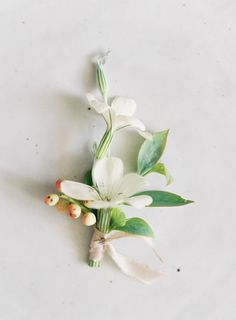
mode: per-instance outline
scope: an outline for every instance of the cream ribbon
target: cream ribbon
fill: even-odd
[[[96,261],[101,261],[106,251],[108,254],[120,269],[123,273],[147,284],[149,284],[155,281],[159,278],[164,275],[164,273],[153,269],[148,266],[135,261],[122,254],[117,251],[111,242],[118,239],[130,237],[138,238],[143,240],[153,251],[158,258],[162,261],[161,257],[157,253],[154,248],[154,245],[152,239],[148,237],[140,236],[122,232],[117,232],[113,234],[105,234],[100,232],[99,230],[95,229],[94,233],[91,240],[89,254],[89,259]]]

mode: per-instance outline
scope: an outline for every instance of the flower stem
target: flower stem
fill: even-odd
[[[106,131],[101,140],[98,146],[95,157],[97,158],[95,159],[100,159],[105,156],[108,149],[111,143],[113,137],[112,133],[111,128],[107,130]]]
[[[111,209],[102,209],[98,211],[97,216],[97,229],[103,233],[109,233],[110,227],[111,213]]]
[[[88,262],[89,267],[100,267],[100,261],[96,261],[96,260],[89,259]]]
[[[84,212],[89,212],[90,210],[82,204],[82,202],[71,198],[64,194],[61,194],[59,197],[62,199],[67,200],[69,202],[74,204],[78,204],[81,208],[83,211]]]

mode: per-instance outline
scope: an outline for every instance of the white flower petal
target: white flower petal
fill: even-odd
[[[125,199],[124,200],[123,202],[132,206],[138,209],[142,208],[151,204],[153,200],[150,196],[142,195],[138,196],[136,196]]]
[[[150,132],[146,131],[137,130],[138,133],[143,137],[148,140],[152,140],[153,138],[153,136]]]
[[[72,198],[79,200],[96,200],[100,199],[100,197],[96,190],[92,187],[85,184],[80,183],[72,181],[65,180],[61,182],[61,191],[66,195]]]
[[[84,205],[86,205],[86,207],[96,209],[102,209],[116,207],[117,205],[117,203],[115,202],[99,200],[94,200],[96,201],[90,201]]]
[[[109,106],[106,104],[96,99],[92,94],[88,93],[86,96],[90,106],[95,109],[96,112],[100,114],[101,114],[108,110]]]
[[[112,118],[111,113],[111,109],[109,109],[105,111],[102,115],[104,119],[109,127],[111,126],[111,120]]]
[[[108,126],[109,127],[113,126],[112,125],[115,121],[116,116],[114,110],[113,110],[109,107],[102,115]]]
[[[143,177],[135,173],[129,173],[123,177],[116,191],[117,196],[116,200],[120,200],[126,198],[144,190],[148,185],[148,184],[147,180]]]
[[[113,196],[114,190],[116,190],[119,183],[123,175],[123,163],[119,158],[111,157],[107,157],[109,158],[104,158],[96,161],[93,167],[92,174],[94,185],[96,185],[102,198],[108,199],[111,200]]]
[[[132,116],[135,112],[136,108],[136,102],[132,99],[127,98],[123,97],[117,97],[112,101],[111,108],[115,111],[116,115]]]
[[[129,116],[119,115],[120,116],[116,116],[115,121],[114,125],[113,123],[114,129],[114,131],[118,129],[124,128],[127,127],[133,127],[138,130],[145,131],[145,127],[143,123],[140,120]]]

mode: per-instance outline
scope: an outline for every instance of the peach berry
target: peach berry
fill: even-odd
[[[81,207],[79,205],[75,204],[70,204],[68,208],[68,210],[69,216],[75,219],[76,219],[80,216],[81,212]]]
[[[91,226],[95,224],[96,222],[96,216],[91,212],[87,212],[83,214],[82,219],[82,223],[87,226]]]
[[[55,183],[55,187],[57,191],[61,192],[61,184],[62,180],[60,179],[58,179]]]
[[[57,210],[60,212],[62,212],[62,213],[67,211],[69,206],[69,202],[68,201],[64,199],[60,199],[56,205]]]
[[[46,196],[44,200],[45,204],[49,205],[50,206],[54,206],[58,203],[59,199],[59,196],[56,194],[50,194]]]

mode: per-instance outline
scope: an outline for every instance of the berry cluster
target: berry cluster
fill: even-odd
[[[86,207],[76,201],[66,196],[62,194],[49,194],[45,197],[44,201],[46,205],[51,206],[56,206],[57,210],[61,212],[67,212],[70,217],[74,219],[81,217],[81,219],[82,223],[86,226],[90,226],[95,225],[96,221],[96,217],[94,213],[89,211]],[[58,192],[61,192],[61,184],[62,180],[57,180],[55,184],[55,187]]]

